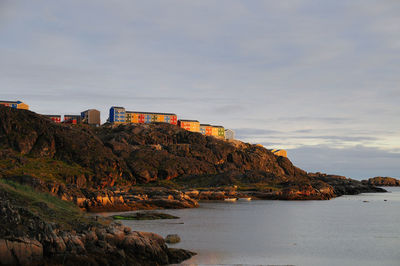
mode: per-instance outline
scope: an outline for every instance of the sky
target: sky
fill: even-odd
[[[123,106],[128,110],[133,110],[176,113],[181,119],[196,119],[203,123],[222,125],[235,131],[237,140],[261,144],[268,148],[286,149],[293,163],[306,171],[338,174],[357,179],[363,179],[374,176],[400,177],[400,0],[337,0],[333,1],[311,0],[266,1],[210,0],[193,1],[185,0],[117,0],[113,1],[99,0],[39,0],[35,1],[0,0],[0,100],[21,100],[30,105],[30,110],[44,114],[75,114],[90,108],[100,109],[104,123],[111,106]]]

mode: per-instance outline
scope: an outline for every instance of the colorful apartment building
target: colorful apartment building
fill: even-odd
[[[124,107],[118,107],[114,106],[110,108],[109,118],[109,122],[115,124],[126,123],[126,112]]]
[[[48,118],[50,119],[55,123],[61,123],[61,115],[43,115],[43,116]]]
[[[80,118],[82,123],[99,126],[101,124],[100,115],[100,111],[99,111],[95,109],[88,109],[88,110],[81,112]]]
[[[212,129],[212,133],[211,135],[217,138],[220,138],[225,139],[225,130],[223,126],[214,126],[213,124]]]
[[[29,110],[29,105],[26,104],[20,101],[1,101],[0,99],[0,105],[1,105],[17,109],[20,109]]]
[[[177,115],[173,113],[161,113],[151,112],[131,111],[127,111],[122,107],[111,107],[110,110],[109,122],[112,123],[156,123],[158,122],[163,123],[167,123],[177,125]]]
[[[212,135],[212,126],[209,124],[200,124],[200,131],[203,135],[210,136]]]
[[[172,113],[160,113],[150,112],[130,111],[126,111],[126,123],[158,123],[156,122],[163,123],[167,123],[176,125],[177,123],[177,115]]]
[[[200,122],[196,120],[178,120],[178,126],[189,131],[194,132],[200,132]]]
[[[72,124],[77,124],[81,122],[81,116],[79,115],[64,115],[64,119],[63,123]]]

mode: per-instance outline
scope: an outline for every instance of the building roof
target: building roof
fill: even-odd
[[[101,112],[99,110],[95,109],[87,109],[87,110],[80,112],[82,113],[90,111],[96,111]],[[114,107],[117,108],[124,108],[122,107]]]
[[[42,116],[51,117],[60,117],[61,119],[61,115],[51,115],[45,114]]]
[[[23,102],[19,101],[10,101],[0,100],[0,102],[5,103],[14,103],[19,104]]]
[[[145,114],[149,114],[164,115],[175,115],[176,117],[176,114],[172,113],[165,113],[149,112],[133,111],[126,111],[126,113],[136,113]]]
[[[178,121],[185,122],[200,122],[197,120],[185,120],[181,119]]]
[[[65,114],[64,117],[82,117],[79,115],[71,115]]]
[[[212,126],[209,124],[200,124],[200,126]]]
[[[212,127],[219,128],[225,128],[223,126],[217,125],[212,125]]]
[[[126,109],[123,107],[113,106],[109,109],[113,108]]]

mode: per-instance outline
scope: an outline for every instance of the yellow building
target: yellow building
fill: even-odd
[[[1,105],[17,109],[20,109],[29,110],[29,105],[26,104],[20,101],[0,101],[0,105]]]
[[[274,153],[274,155],[280,156],[287,157],[287,152],[286,150],[278,149],[274,149],[270,151],[273,153]]]
[[[186,130],[193,132],[200,132],[200,122],[196,120],[178,120],[178,126],[185,129]]]
[[[225,139],[225,130],[223,126],[218,126],[212,125],[212,133],[211,135],[217,138],[224,139]]]

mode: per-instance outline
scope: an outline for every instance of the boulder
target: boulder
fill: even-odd
[[[179,243],[181,241],[180,237],[176,234],[169,234],[171,235],[167,235],[165,239],[165,242],[171,244]]]

